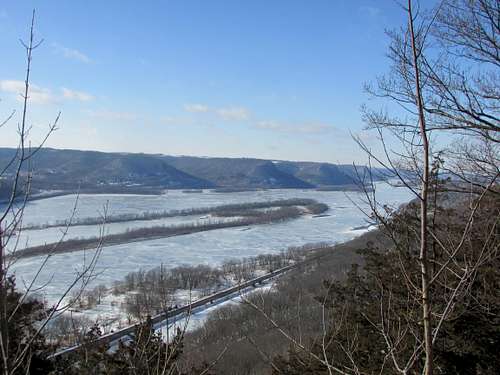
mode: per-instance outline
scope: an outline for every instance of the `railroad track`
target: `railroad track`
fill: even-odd
[[[280,275],[307,262],[309,262],[319,257],[315,257],[284,267],[280,268],[262,276],[249,280],[235,286],[222,290],[211,295],[197,300],[185,305],[156,315],[151,318],[153,326],[160,327],[162,323],[169,320],[189,313],[195,309],[206,305],[214,303],[243,290],[264,282]],[[140,323],[136,323],[114,332],[109,333],[101,336],[92,342],[93,345],[108,345],[112,346],[116,344],[120,341],[124,342],[129,341]],[[61,350],[49,356],[48,358],[55,358],[67,355],[79,349],[81,345],[80,344]]]

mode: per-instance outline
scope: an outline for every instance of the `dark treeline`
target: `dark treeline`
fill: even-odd
[[[163,193],[164,189],[146,186],[125,186],[113,185],[111,186],[89,187],[81,187],[78,189],[73,188],[61,190],[47,190],[42,187],[31,187],[30,193],[28,199],[29,202],[45,199],[53,198],[67,195],[100,194],[116,194],[139,195],[160,195]],[[3,181],[0,185],[0,204],[6,204],[11,196],[11,187],[12,181]],[[16,201],[19,202],[23,199],[21,198],[26,192],[19,190]],[[22,229],[40,229],[37,224],[27,226]],[[56,226],[65,226],[64,221],[60,221],[60,225],[53,225]]]
[[[278,280],[272,292],[258,293],[249,296],[243,304],[223,307],[211,313],[204,326],[187,335],[184,342],[187,355],[183,357],[181,368],[187,371],[195,363],[210,363],[224,351],[213,370],[217,374],[328,374],[328,367],[320,362],[322,358],[334,358],[336,366],[349,367],[354,358],[361,374],[374,373],[386,357],[386,343],[380,335],[381,325],[376,323],[382,314],[386,324],[399,333],[401,347],[411,353],[414,337],[406,333],[404,325],[415,329],[422,324],[416,313],[420,305],[410,303],[405,281],[418,277],[419,264],[411,260],[405,252],[413,250],[415,234],[406,229],[418,221],[417,204],[412,202],[406,209],[394,212],[388,227],[373,231],[344,244],[337,245],[318,261],[314,261],[290,272]],[[436,361],[443,374],[496,374],[500,364],[497,351],[500,340],[499,330],[500,290],[497,286],[500,279],[500,259],[498,255],[498,217],[500,201],[495,195],[484,198],[470,241],[456,258],[456,268],[465,267],[473,254],[480,254],[488,246],[496,242],[497,250],[482,263],[468,291],[456,296],[457,310],[452,319],[443,323],[440,336],[436,339]],[[453,197],[452,208],[449,196],[441,201],[449,208],[439,207],[439,214],[436,218],[436,228],[452,238],[462,232],[467,223],[468,210],[465,197]],[[451,284],[444,277],[433,300],[435,309],[448,306]],[[405,242],[405,249],[401,251],[392,247],[393,236]],[[398,271],[402,262],[408,269],[408,279],[404,279]],[[387,363],[387,374],[397,374]],[[434,260],[436,265],[440,264],[441,255]],[[497,219],[491,220],[492,211]]]
[[[155,315],[178,303],[174,294],[180,290],[187,291],[192,290],[204,296],[209,295],[238,283],[250,280],[256,277],[258,271],[268,273],[290,264],[304,260],[306,256],[314,254],[321,250],[330,248],[328,244],[312,244],[299,247],[291,247],[277,254],[263,254],[253,257],[237,260],[227,260],[219,267],[211,267],[207,265],[190,266],[186,265],[169,269],[163,266],[157,267],[147,271],[141,270],[127,274],[122,282],[115,283],[112,293],[116,295],[128,294],[122,306],[129,316],[139,319],[143,319],[148,315]],[[94,295],[98,293],[90,291]]]
[[[258,272],[268,273],[291,264],[297,263],[331,250],[333,245],[326,243],[315,243],[296,247],[290,247],[276,254],[261,254],[250,258],[225,260],[219,267],[213,267],[206,265],[184,265],[172,268],[168,268],[162,265],[149,270],[140,270],[128,273],[123,280],[115,282],[113,286],[109,288],[102,284],[75,295],[71,301],[72,305],[81,310],[91,309],[100,304],[103,298],[112,294],[116,296],[125,296],[120,306],[128,318],[127,324],[161,313],[176,306],[185,304],[191,297],[194,301],[201,296],[213,294],[236,284],[250,280],[258,276]],[[77,318],[66,314],[54,321],[46,331],[46,335],[61,346],[70,346],[83,341],[84,332],[88,331],[93,325],[92,321],[82,316]],[[99,320],[99,327],[105,332],[111,329],[110,324],[116,323],[116,319],[106,320]],[[184,293],[182,301],[177,294],[180,290]]]
[[[244,303],[239,305],[231,305],[220,308],[211,313],[203,326],[197,330],[187,334],[184,343],[187,355],[183,357],[181,368],[186,371],[197,363],[210,363],[228,347],[221,359],[215,365],[213,374],[271,374],[273,369],[271,362],[277,355],[285,355],[291,344],[269,321],[263,313]],[[246,299],[263,307],[263,311],[286,332],[308,347],[318,339],[322,330],[323,310],[318,297],[324,285],[324,281],[332,278],[343,279],[353,263],[363,263],[363,257],[354,250],[363,248],[367,242],[383,242],[384,238],[376,230],[344,244],[318,246],[316,250],[309,249],[308,253],[313,257],[323,255],[317,259],[303,265],[279,278],[270,292],[254,293]],[[332,316],[326,311],[326,319]]]
[[[50,254],[56,254],[77,251],[92,249],[100,246],[107,246],[137,241],[141,240],[174,236],[190,234],[209,230],[275,223],[297,218],[307,213],[317,214],[327,210],[328,206],[312,200],[304,200],[300,203],[309,203],[309,205],[299,206],[289,205],[289,201],[285,200],[285,206],[278,206],[278,208],[259,211],[252,211],[253,215],[229,221],[211,219],[206,222],[191,223],[165,226],[154,226],[128,230],[122,233],[105,235],[101,237],[94,237],[82,239],[72,239],[65,241],[38,246],[31,247],[16,251],[12,256],[16,258],[22,258]],[[231,210],[236,214],[235,208],[231,208],[218,211],[222,213]],[[243,209],[237,215],[245,214]],[[258,206],[262,203],[254,203]]]
[[[127,213],[114,215],[110,215],[105,218],[105,223],[118,223],[132,221],[145,221],[182,216],[200,215],[229,216],[244,216],[251,210],[285,207],[300,206],[312,206],[319,203],[313,199],[297,198],[283,199],[261,202],[238,203],[211,207],[195,208],[176,210],[148,211],[140,213]],[[50,223],[32,224],[24,226],[22,230],[31,230],[71,226],[99,225],[103,223],[103,217],[88,217],[86,218],[73,218],[73,220],[60,220]]]

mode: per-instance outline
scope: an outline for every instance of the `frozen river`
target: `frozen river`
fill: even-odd
[[[353,228],[366,225],[366,217],[350,200],[361,203],[362,194],[353,192],[324,192],[309,190],[281,189],[276,190],[230,193],[218,193],[207,191],[200,193],[184,193],[180,191],[172,191],[160,196],[120,195],[82,195],[79,199],[76,216],[82,218],[99,216],[107,204],[109,215],[216,206],[223,204],[264,201],[289,198],[311,198],[329,205],[328,216],[319,218],[308,216],[278,224],[253,226],[248,230],[237,228],[215,230],[187,235],[105,247],[100,255],[96,269],[98,275],[91,285],[104,284],[109,286],[129,272],[158,266],[173,267],[183,264],[195,265],[200,264],[218,265],[225,260],[253,256],[264,253],[277,253],[288,247],[318,242],[344,242],[364,232]],[[82,268],[82,264],[90,258],[88,251],[62,254],[51,257],[37,279],[36,285],[46,285],[42,291],[48,301],[54,301],[66,288]],[[25,211],[25,224],[39,224],[64,220],[70,216],[75,202],[75,196],[63,196],[30,202]],[[16,276],[19,288],[31,280],[45,257],[34,257],[17,261],[10,269]],[[381,184],[376,187],[379,202],[395,207],[409,201],[412,197],[406,189]],[[182,221],[197,221],[197,216],[149,221],[108,224],[106,231],[114,233],[141,226],[178,223]],[[31,245],[54,241],[60,234],[60,228],[52,228],[40,230],[30,230],[22,234],[22,242]],[[70,228],[68,238],[95,236],[99,234],[99,226],[78,226]]]

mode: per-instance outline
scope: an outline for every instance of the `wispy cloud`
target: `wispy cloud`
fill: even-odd
[[[6,11],[4,10],[0,10],[0,19],[4,19],[8,18],[8,15]]]
[[[241,107],[233,107],[229,108],[222,108],[215,110],[215,113],[220,117],[225,120],[245,120],[249,119],[250,115],[250,112],[245,108]]]
[[[295,124],[289,123],[285,123],[274,121],[260,121],[255,123],[255,127],[259,129],[269,130],[274,131],[286,133],[307,134],[313,135],[318,134],[324,134],[335,131],[337,129],[333,126],[328,124],[318,123],[301,123]]]
[[[196,113],[210,113],[215,115],[227,121],[236,120],[238,121],[247,120],[250,118],[250,111],[243,107],[235,107],[215,108],[211,108],[210,106],[203,104],[187,104],[183,106],[187,112]]]
[[[275,130],[277,131],[284,130],[287,128],[286,127],[279,123],[275,121],[260,121],[255,124],[255,127],[266,130]]]
[[[74,100],[82,101],[85,102],[90,101],[94,99],[94,96],[91,95],[87,93],[80,91],[73,90],[63,87],[61,89],[63,97],[67,99]]]
[[[29,95],[28,95],[31,102],[39,104],[45,104],[57,101],[57,97],[52,94],[51,90],[46,88],[42,88],[36,85],[32,84],[30,86]],[[23,100],[22,95],[24,95],[25,87],[25,82],[18,80],[0,80],[0,91],[6,92],[15,95],[18,100]]]
[[[135,113],[123,111],[99,110],[90,110],[85,112],[87,115],[93,118],[106,120],[113,121],[132,121],[136,120],[140,117]]]
[[[210,109],[207,105],[199,104],[186,104],[185,106],[184,104],[184,108],[187,112],[196,113],[206,113],[210,111]]]
[[[313,135],[318,135],[325,134],[337,131],[335,127],[327,123],[311,122],[285,122],[270,120],[261,120],[257,121],[252,114],[247,108],[239,106],[215,108],[205,104],[188,104],[184,105],[184,110],[191,113],[206,114],[215,116],[226,121],[246,122],[249,126],[259,129],[290,134]]]
[[[87,93],[62,87],[59,92],[54,92],[48,88],[43,88],[34,84],[30,84],[29,89],[29,99],[32,103],[41,104],[48,104],[58,102],[65,100],[73,100],[86,102],[94,99],[94,97]],[[16,80],[0,80],[0,91],[12,94],[19,100],[23,99],[22,95],[24,95],[25,87],[24,81]]]
[[[70,59],[84,63],[88,64],[92,62],[92,61],[87,55],[80,51],[76,49],[69,48],[61,45],[57,43],[52,43],[52,47],[56,53],[57,53],[68,59]]]

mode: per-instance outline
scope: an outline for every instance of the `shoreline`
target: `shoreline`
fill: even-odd
[[[227,214],[241,211],[242,214],[248,214],[251,210],[289,207],[298,206],[313,206],[321,203],[313,199],[299,198],[290,198],[288,199],[282,199],[266,201],[249,202],[234,204],[229,204],[206,207],[195,208],[175,210],[151,211],[147,211],[136,214],[120,214],[107,216],[104,223],[103,218],[97,217],[89,217],[76,219],[69,223],[66,221],[57,221],[53,223],[48,223],[28,225],[21,228],[22,231],[39,230],[62,227],[91,226],[115,223],[122,223],[138,221],[150,221],[168,218],[201,215],[211,215],[222,217]]]
[[[261,225],[272,224],[294,219],[310,214],[318,214],[325,212],[330,208],[326,205],[317,203],[312,205],[321,205],[316,210],[307,208],[307,205],[301,209],[297,206],[283,206],[274,211],[264,212],[261,216],[253,217],[249,217],[229,222],[222,221],[203,224],[199,225],[191,224],[172,226],[157,226],[140,228],[120,233],[107,235],[99,238],[98,237],[83,239],[72,239],[65,241],[52,243],[20,249],[7,256],[7,258],[14,259],[23,259],[38,256],[50,256],[59,254],[90,250],[117,245],[153,240],[191,234],[213,230],[246,227],[254,225]]]

